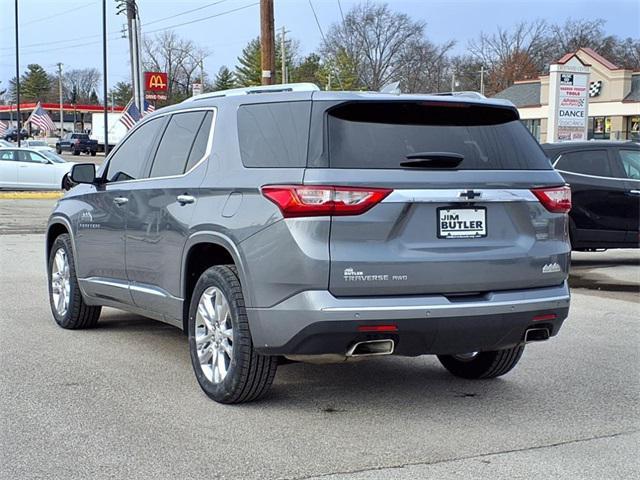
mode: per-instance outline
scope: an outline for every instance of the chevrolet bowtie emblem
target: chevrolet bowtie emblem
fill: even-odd
[[[458,196],[462,198],[466,198],[470,200],[481,197],[481,192],[476,192],[473,190],[469,190],[461,192],[460,192]]]

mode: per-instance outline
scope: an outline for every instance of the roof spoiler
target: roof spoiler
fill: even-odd
[[[312,83],[291,83],[289,84],[282,84],[262,86],[255,86],[222,90],[203,94],[191,97],[183,101],[182,103],[187,103],[200,100],[233,96],[267,93],[298,92],[307,92],[318,91],[320,90],[318,86]]]

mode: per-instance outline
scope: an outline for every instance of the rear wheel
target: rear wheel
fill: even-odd
[[[214,266],[203,272],[195,287],[190,304],[188,329],[190,354],[195,374],[199,384],[205,393],[215,401],[229,404],[246,402],[258,399],[267,392],[274,379],[278,362],[278,357],[264,356],[256,353],[253,347],[241,286],[234,266]]]
[[[72,251],[70,238],[68,234],[62,234],[55,239],[49,257],[48,267],[49,279],[49,295],[51,308],[55,321],[62,327],[68,329],[74,329],[89,328],[95,326],[98,321],[101,310],[101,306],[92,306],[86,305],[79,289],[75,269],[75,263]]]
[[[96,151],[92,151],[90,152],[91,156],[96,156]]]
[[[521,357],[524,350],[524,346],[520,345],[512,348],[502,350],[483,352],[476,352],[454,355],[439,355],[438,358],[442,364],[449,372],[458,377],[469,379],[485,379],[494,378],[505,374],[515,367]]]
[[[57,154],[61,154],[62,152],[62,150],[60,146],[58,145],[57,144],[56,149]]]
[[[78,150],[72,150],[72,154],[75,156],[79,156],[80,155],[80,151]]]

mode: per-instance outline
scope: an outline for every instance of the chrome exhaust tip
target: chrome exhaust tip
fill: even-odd
[[[394,341],[390,339],[382,339],[380,340],[373,340],[358,342],[353,345],[346,353],[346,357],[359,357],[370,356],[389,355],[393,353],[395,345]]]
[[[548,340],[550,336],[548,328],[531,328],[526,330],[524,339],[525,343],[528,343]]]

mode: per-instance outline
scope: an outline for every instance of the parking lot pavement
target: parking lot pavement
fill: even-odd
[[[357,363],[319,366],[293,364],[280,367],[271,394],[259,403],[228,407],[211,402],[199,389],[191,370],[186,339],[175,327],[106,308],[97,329],[82,331],[62,331],[52,320],[47,301],[42,234],[0,234],[0,478],[137,478],[348,479],[483,478],[639,478],[640,354],[638,348],[640,311],[636,292],[608,290],[611,284],[636,282],[638,252],[632,250],[576,255],[583,281],[593,274],[601,289],[574,288],[571,315],[557,338],[528,347],[519,365],[508,376],[492,381],[466,381],[450,377],[433,357],[376,359]]]
[[[86,155],[88,154],[74,155],[70,153],[64,152],[60,156],[66,160],[71,162],[80,163],[94,163],[97,165],[101,165],[105,159],[104,152],[97,152],[96,156]]]

